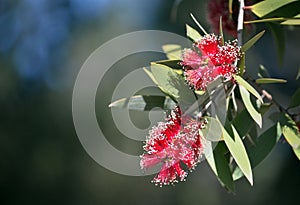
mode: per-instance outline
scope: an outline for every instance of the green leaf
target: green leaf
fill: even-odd
[[[297,15],[292,18],[281,23],[281,25],[294,25],[292,26],[300,25],[300,21],[299,17],[300,19],[300,14]]]
[[[175,69],[182,70],[182,66],[178,63],[182,62],[179,60],[160,60],[162,61],[157,61],[152,63],[164,65],[169,67],[173,69]]]
[[[151,71],[150,71],[146,68],[144,67],[143,69],[145,72],[153,82],[157,85],[158,85],[158,83],[154,77]]]
[[[261,79],[257,79],[256,82],[256,83],[261,84],[278,83],[285,83],[288,81],[283,79],[268,78],[259,78]]]
[[[256,89],[251,86],[247,81],[242,78],[243,77],[237,76],[235,74],[234,78],[237,82],[238,84],[243,86],[245,88],[252,94],[260,101],[263,103],[263,101],[260,95],[256,90]]]
[[[275,125],[271,127],[263,133],[258,137],[253,139],[255,139],[254,143],[256,143],[248,149],[248,153],[252,166],[255,167],[266,158],[273,149],[281,135],[281,130],[279,124],[275,124]]]
[[[300,89],[299,87],[293,95],[290,103],[289,108],[295,107],[300,105]]]
[[[232,126],[233,124],[234,126],[238,132],[242,137],[245,136],[254,125],[254,123],[250,115],[247,110],[244,109],[244,110],[239,113],[231,122]]]
[[[235,128],[232,124],[231,127],[233,131],[233,138],[229,135],[225,129],[223,127],[223,136],[225,143],[229,150],[232,156],[239,167],[250,183],[252,186],[253,184],[253,178],[251,165],[244,145],[241,138],[240,137]]]
[[[283,135],[289,144],[295,149],[299,148],[300,146],[300,134],[298,130],[298,128],[296,124],[291,118],[288,114],[284,114],[282,113],[281,115],[280,122]]]
[[[145,111],[149,111],[153,109],[158,107],[163,109],[164,110],[169,110],[173,109],[176,105],[176,104],[170,97],[166,96],[149,96],[137,95],[129,98],[123,98],[116,101],[110,104],[109,107],[124,108],[126,108],[130,110]]]
[[[163,51],[165,52],[168,59],[171,60],[181,60],[182,50],[181,46],[176,44],[167,44],[162,46]]]
[[[221,38],[221,42],[223,46],[225,42],[224,41],[223,27],[222,22],[222,16],[220,16],[219,25],[219,33]]]
[[[208,122],[205,128],[198,131],[202,132],[203,137],[208,140],[214,142],[222,140],[222,128],[221,128],[218,120],[212,117],[205,117],[205,120],[206,118]]]
[[[212,148],[210,143],[207,147],[207,150],[205,150],[205,156],[208,163],[221,184],[223,186],[232,192],[235,192],[235,187],[232,176],[228,161],[226,159],[222,150],[222,143],[218,143],[217,147],[212,152]]]
[[[280,8],[281,7],[290,3],[298,1],[298,0],[264,0],[266,1],[262,1],[256,4],[251,7],[252,12],[256,14],[258,17],[262,17]]]
[[[277,53],[278,57],[278,63],[281,65],[283,62],[285,50],[285,35],[284,30],[281,25],[276,24],[272,23],[269,23],[267,24],[271,31],[276,44]]]
[[[245,106],[250,115],[254,121],[258,124],[261,129],[262,125],[262,117],[260,113],[255,109],[251,102],[250,98],[250,94],[244,86],[240,85],[239,84],[240,93]]]
[[[248,41],[242,46],[241,51],[244,52],[251,48],[263,35],[265,32],[266,31],[262,31],[256,35]]]
[[[298,149],[293,148],[293,150],[295,154],[298,158],[300,161],[300,147],[296,148]]]
[[[209,93],[210,101],[211,101],[212,117],[217,117],[221,122],[225,122],[226,120],[227,111],[226,108],[226,95],[223,84],[222,83],[223,81],[221,77],[218,77],[218,78],[214,80],[207,85],[207,92]]]
[[[208,33],[206,31],[197,20],[192,13],[190,15],[193,20],[196,24],[202,31],[206,36]]]
[[[246,24],[261,23],[277,22],[281,21],[281,22],[285,20],[287,18],[279,17],[275,17],[273,18],[267,18],[255,20],[247,21],[243,22]]]
[[[187,37],[188,37],[195,42],[199,41],[202,37],[198,32],[198,31],[193,28],[187,24],[186,25],[186,33]]]
[[[275,125],[270,128],[263,133],[258,137],[254,137],[255,140],[253,145],[247,148],[247,152],[249,157],[249,159],[253,168],[255,167],[263,161],[270,153],[273,149],[281,134],[281,130],[279,126],[275,124]],[[233,175],[233,179],[236,180],[242,177],[244,175],[238,167],[234,170]]]
[[[258,76],[261,78],[269,78],[270,76],[269,72],[268,71],[263,65],[259,65],[259,71]]]
[[[183,103],[180,105],[188,105],[194,103],[196,100],[195,96],[193,92],[186,84],[184,78],[171,68],[163,65],[157,64],[151,64],[151,71],[155,80],[156,81],[159,88],[165,93],[169,95],[172,99],[176,99],[179,103]]]
[[[238,63],[238,67],[240,70],[240,75],[243,76],[245,69],[245,63],[246,65],[245,60],[245,53],[242,53],[242,54]]]

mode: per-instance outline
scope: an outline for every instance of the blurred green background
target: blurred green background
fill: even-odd
[[[107,41],[124,33],[147,29],[163,30],[185,35],[185,23],[193,24],[188,13],[193,13],[206,28],[210,29],[206,17],[206,1],[198,0],[185,0],[178,5],[176,17],[171,18],[175,3],[180,1],[167,0],[35,0],[0,0],[0,168],[1,204],[153,204],[191,204],[297,204],[300,185],[300,165],[287,143],[281,141],[267,159],[254,170],[254,187],[250,186],[245,179],[238,180],[236,195],[229,194],[219,184],[216,178],[205,162],[201,163],[194,172],[190,173],[186,182],[161,188],[157,187],[150,183],[153,176],[141,177],[122,176],[105,169],[96,163],[85,151],[77,138],[72,119],[72,91],[76,76],[82,64],[93,51]],[[278,101],[287,106],[292,93],[299,87],[299,82],[295,78],[299,64],[299,28],[286,28],[286,53],[283,65],[278,65],[275,45],[270,31],[248,52],[247,69],[255,77],[260,63],[269,68],[273,77],[281,77],[289,80],[288,84],[267,87]],[[110,142],[119,149],[128,153],[138,155],[142,153],[142,143],[129,140],[115,129],[108,106],[115,86],[125,73],[135,68],[149,65],[150,61],[162,58],[162,56],[144,54],[144,57],[132,56],[112,68],[98,88],[96,108],[99,124]],[[256,31],[264,30],[264,25],[256,25]]]

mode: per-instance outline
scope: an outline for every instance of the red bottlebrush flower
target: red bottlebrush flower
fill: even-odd
[[[142,155],[140,164],[143,169],[152,167],[159,164],[162,164],[161,170],[155,177],[152,182],[159,186],[171,184],[179,181],[183,181],[187,175],[187,172],[180,166],[184,163],[189,170],[193,169],[200,160],[203,152],[203,143],[204,139],[199,135],[199,129],[203,127],[204,122],[199,122],[189,117],[182,119],[181,112],[178,106],[175,109],[171,111],[171,115],[165,120],[167,121],[158,123],[158,126],[153,127],[146,139],[146,143],[144,149],[146,153]]]
[[[232,79],[232,75],[238,73],[239,69],[235,65],[241,54],[240,47],[237,46],[237,41],[226,42],[225,45],[221,45],[220,38],[212,34],[204,36],[200,41],[194,43],[193,48],[195,49],[186,49],[184,50],[181,64],[184,68],[184,74],[188,82],[191,86],[197,90],[206,90],[207,85],[212,81],[218,77],[221,76],[228,80]]]
[[[238,17],[239,5],[238,0],[233,0],[232,11],[232,15],[229,11],[229,5],[228,0],[211,0],[208,2],[207,9],[208,12],[207,17],[209,22],[212,27],[213,32],[217,33],[218,31],[219,33],[219,26],[220,16],[222,16],[222,19],[223,31],[235,37],[237,36],[237,21]],[[244,16],[244,20],[247,21],[254,19],[254,17],[250,11],[245,10]],[[250,31],[254,27],[250,24],[246,24],[245,27],[246,31]],[[246,0],[245,2],[246,6],[251,4],[251,0]]]

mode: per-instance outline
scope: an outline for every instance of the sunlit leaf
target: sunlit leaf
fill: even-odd
[[[256,83],[261,84],[278,83],[285,83],[288,81],[283,79],[268,78],[259,78],[261,79],[257,79],[256,82]]]
[[[276,17],[272,18],[267,18],[254,20],[248,21],[243,22],[246,24],[261,23],[277,22],[281,22],[285,20],[287,18],[279,17]]]
[[[153,82],[157,85],[158,85],[158,83],[154,77],[151,71],[150,71],[146,68],[144,67],[143,69],[145,72]]]
[[[295,149],[299,148],[300,146],[300,134],[298,130],[298,128],[296,124],[291,118],[290,116],[286,114],[282,114],[281,117],[280,121],[282,132],[283,135],[289,144]]]
[[[296,148],[298,149],[293,148],[293,150],[295,154],[298,158],[300,161],[300,147]]]
[[[151,64],[151,71],[155,80],[156,81],[158,86],[162,91],[178,101],[179,102],[185,104],[190,104],[195,102],[195,96],[192,90],[189,88],[185,82],[184,78],[178,74],[175,70],[167,66],[158,64]]]
[[[239,62],[238,63],[238,67],[240,70],[240,75],[243,76],[245,69],[245,63],[246,65],[245,60],[245,53],[243,53],[240,58]]]
[[[203,133],[204,138],[210,141],[218,141],[222,140],[222,129],[220,125],[218,120],[214,118],[210,117],[204,117],[206,118],[208,122],[205,128],[203,129],[201,129],[202,135]]]
[[[240,85],[239,84],[240,93],[243,101],[246,108],[253,120],[257,123],[259,127],[262,127],[262,117],[260,113],[255,109],[250,99],[250,94],[244,86]]]
[[[265,31],[262,31],[253,37],[242,46],[241,51],[244,52],[251,48],[260,38],[264,35]]]
[[[234,78],[238,83],[238,84],[243,86],[245,88],[259,100],[262,102],[263,102],[262,98],[258,92],[257,92],[255,88],[254,88],[245,80],[241,77],[239,76],[234,76]]]
[[[262,1],[256,4],[251,7],[252,12],[256,14],[258,17],[262,17],[278,9],[283,6],[293,2],[296,2],[297,0],[264,0],[266,1]]]
[[[180,45],[174,44],[167,44],[162,46],[163,51],[165,52],[168,59],[171,60],[181,60],[182,51],[182,47]]]
[[[148,111],[158,107],[163,109],[165,110],[169,110],[173,109],[176,105],[176,104],[170,97],[166,96],[149,96],[138,95],[128,98],[123,98],[116,101],[110,104],[109,107],[124,108],[126,108],[130,110],[144,111]]]
[[[188,37],[195,42],[199,41],[202,37],[198,32],[198,31],[193,28],[187,24],[186,25],[186,33],[187,37]]]
[[[295,25],[293,26],[298,25],[300,25],[300,14],[299,14],[295,16],[291,19],[285,21],[280,24],[282,25]]]
[[[274,147],[281,134],[281,130],[279,125],[274,125],[258,137],[255,137],[254,145],[251,146],[247,148],[247,152],[253,169],[255,167],[259,164],[270,154]],[[242,177],[244,175],[243,174],[238,166],[234,171],[233,174],[233,179],[236,180]]]
[[[249,158],[244,145],[238,133],[233,125],[231,125],[233,132],[233,136],[231,137],[223,127],[223,136],[225,143],[229,150],[236,163],[239,167],[250,183],[252,186],[253,184],[253,179],[252,170]]]
[[[222,186],[223,186],[232,192],[235,192],[235,187],[232,176],[228,161],[227,161],[222,150],[222,143],[218,143],[217,147],[216,147],[213,151],[210,143],[207,147],[206,145],[205,156],[207,161],[214,173],[217,177]]]

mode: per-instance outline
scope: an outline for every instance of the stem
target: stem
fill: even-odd
[[[238,17],[237,34],[238,40],[238,46],[242,46],[243,44],[243,31],[244,15],[244,9],[245,5],[244,0],[239,0],[240,2],[239,12]]]
[[[246,72],[244,73],[245,79],[245,80],[252,82],[253,85],[261,92],[264,97],[265,97],[273,104],[278,108],[280,112],[283,112],[287,114],[292,117],[294,116],[286,109],[281,105],[273,98],[271,94],[264,89],[263,88],[261,85],[257,84],[253,78]]]

